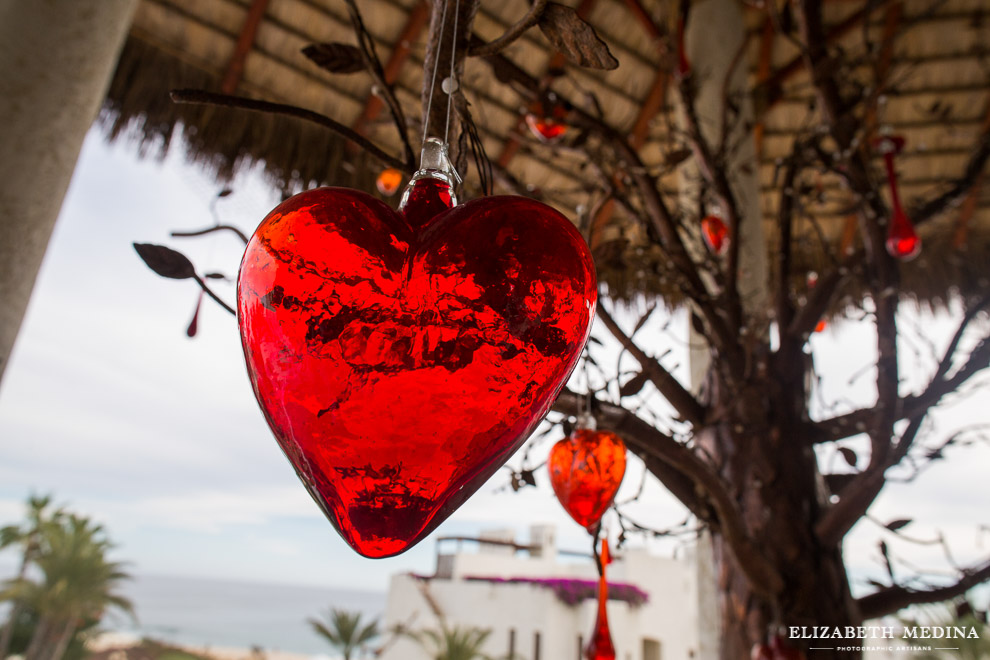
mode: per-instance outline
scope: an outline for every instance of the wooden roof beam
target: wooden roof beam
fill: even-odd
[[[967,241],[969,226],[978,204],[980,191],[985,179],[984,172],[980,171],[972,187],[963,202],[957,222],[952,244],[954,248],[959,249],[963,247]],[[986,111],[981,130],[984,134],[990,130],[990,94],[988,94]]]
[[[270,0],[253,0],[249,8],[233,53],[228,63],[221,85],[221,92],[225,94],[234,94],[242,78],[245,64],[248,55],[253,48],[257,32],[268,6]]]
[[[766,112],[783,97],[783,84],[793,76],[804,68],[805,64],[803,55],[798,55],[772,74],[766,81],[765,86],[767,102],[763,112]],[[865,20],[875,7],[868,3],[831,28],[826,35],[826,43],[831,43],[843,37]]]
[[[408,18],[384,67],[384,78],[387,83],[391,84],[397,79],[403,65],[409,57],[412,43],[416,41],[429,21],[430,13],[430,3],[425,0],[421,0],[411,10]],[[369,94],[368,98],[361,113],[351,127],[356,131],[362,134],[366,125],[377,118],[384,106],[383,100],[377,94]]]

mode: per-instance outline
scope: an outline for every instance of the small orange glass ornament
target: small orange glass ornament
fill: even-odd
[[[584,654],[585,660],[615,660],[616,655],[610,632],[607,615],[608,586],[606,576],[606,567],[611,561],[608,548],[607,539],[603,537],[601,545],[601,573],[599,581],[598,604],[598,611],[593,634]]]
[[[603,515],[611,504],[622,482],[626,465],[626,447],[621,438],[612,432],[596,430],[595,419],[589,415],[579,417],[577,428],[567,437],[558,442],[551,450],[548,461],[551,484],[559,501],[571,517],[579,524],[592,532],[599,524]]]
[[[537,139],[547,144],[551,144],[560,140],[569,128],[565,122],[567,112],[562,105],[555,105],[550,112],[545,112],[543,103],[535,102],[525,117],[526,124]]]
[[[701,223],[702,231],[705,241],[711,251],[718,255],[723,254],[729,242],[728,229],[723,220],[718,215],[709,215],[703,219]]]
[[[814,331],[816,333],[820,333],[825,330],[827,326],[827,321],[824,319],[820,319],[816,325]]]
[[[392,168],[387,168],[380,173],[376,180],[376,184],[377,188],[382,195],[391,196],[397,192],[402,182],[403,175],[398,169]]]

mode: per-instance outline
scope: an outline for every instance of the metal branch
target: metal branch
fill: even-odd
[[[534,0],[527,14],[519,21],[508,29],[499,38],[487,43],[473,43],[467,52],[468,56],[488,56],[497,54],[519,38],[530,28],[534,26],[539,21],[548,0]]]
[[[954,584],[925,590],[917,590],[901,585],[896,585],[888,587],[862,597],[857,600],[858,608],[864,620],[877,618],[895,612],[911,605],[933,603],[948,600],[964,594],[972,588],[990,580],[990,560],[982,564],[963,571],[963,575]]]
[[[373,40],[366,28],[359,10],[354,0],[345,0],[366,68],[372,76],[379,91],[389,108],[403,146],[403,155],[409,169],[415,169],[416,165],[415,155],[411,146],[408,135],[408,127],[404,114],[391,85],[387,80]]]
[[[236,311],[211,290],[203,279],[196,275],[192,277],[206,294],[228,312],[236,317]]]
[[[969,308],[957,328],[933,376],[923,392],[917,395],[904,397],[900,403],[900,418],[914,417],[934,406],[946,395],[963,385],[968,379],[990,365],[990,337],[985,337],[974,349],[964,364],[957,369],[950,378],[945,377],[953,363],[956,350],[966,330],[979,313],[990,306],[990,296],[986,296]],[[829,442],[839,440],[862,432],[873,413],[873,407],[854,411],[820,422],[816,426],[816,442]]]
[[[248,237],[237,227],[230,225],[217,225],[202,230],[192,231],[174,231],[169,234],[173,237],[196,237],[223,230],[230,231],[236,234],[246,245],[249,241]]]
[[[622,133],[608,124],[601,118],[584,111],[557,93],[552,100],[543,85],[502,54],[482,58],[492,69],[497,79],[508,84],[513,84],[532,100],[538,99],[549,105],[560,102],[569,109],[572,120],[577,127],[585,128],[599,136],[618,153],[643,200],[647,218],[676,270],[684,279],[687,293],[710,328],[709,338],[732,374],[740,375],[744,367],[735,333],[731,332],[724,318],[716,309],[710,293],[698,273],[698,268],[689,255],[679,234],[676,219],[661,196],[656,179],[649,174],[648,169]]]
[[[320,113],[290,105],[252,99],[244,97],[208,92],[203,90],[181,89],[171,91],[170,96],[173,102],[179,104],[210,105],[242,109],[252,111],[279,114],[309,121],[322,126],[334,132],[365,150],[384,164],[410,174],[414,170],[409,164],[389,154],[366,138],[344,125]]]
[[[598,412],[597,419],[601,427],[616,431],[625,438],[629,447],[642,458],[652,473],[700,519],[717,528],[728,545],[755,592],[771,597],[784,589],[784,581],[777,569],[765,556],[746,531],[741,515],[735,503],[718,474],[700,457],[688,448],[623,408],[595,401]],[[584,396],[565,391],[554,404],[553,409],[575,415]]]
[[[790,326],[794,313],[794,308],[790,295],[790,276],[792,257],[793,214],[795,193],[794,186],[797,170],[797,160],[793,154],[786,165],[784,180],[781,187],[780,198],[778,213],[779,248],[777,256],[777,289],[775,302],[777,322],[782,329]]]
[[[695,104],[694,76],[683,76],[680,81],[679,88],[683,103],[689,140],[701,173],[704,178],[713,188],[720,202],[730,230],[730,238],[726,280],[726,290],[730,320],[730,328],[734,331],[742,326],[742,307],[737,285],[738,281],[741,227],[742,220],[736,198],[732,190],[724,167],[720,166],[711,146],[702,131]]]
[[[677,411],[684,419],[696,427],[703,425],[705,414],[705,409],[683,385],[679,382],[655,359],[646,354],[629,336],[624,333],[617,323],[600,304],[597,309],[597,315],[612,334],[622,345],[639,363],[644,372],[662,395]]]
[[[977,147],[972,154],[961,177],[946,191],[940,195],[911,209],[908,214],[916,226],[930,220],[950,208],[960,203],[976,184],[990,159],[990,129],[982,133]]]

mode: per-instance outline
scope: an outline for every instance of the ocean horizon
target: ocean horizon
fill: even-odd
[[[137,574],[121,585],[120,593],[132,601],[137,618],[136,623],[118,612],[107,615],[101,626],[106,631],[129,633],[177,644],[204,646],[250,648],[334,657],[333,648],[314,632],[306,621],[310,618],[321,617],[331,608],[360,612],[363,620],[382,618],[387,593],[327,587],[240,581],[223,579]]]

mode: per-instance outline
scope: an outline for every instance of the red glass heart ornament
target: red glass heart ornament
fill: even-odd
[[[709,215],[701,221],[702,233],[706,243],[711,251],[716,254],[721,255],[724,251],[728,244],[728,229],[723,220],[718,215]]]
[[[595,430],[591,428],[578,428],[567,437],[555,444],[550,453],[548,463],[551,484],[561,505],[575,521],[590,531],[596,527],[613,500],[623,479],[626,463],[626,447],[621,438],[612,432]]]
[[[408,188],[401,213],[365,193],[342,188],[321,188],[298,194],[276,207],[262,222],[247,246],[238,279],[238,317],[248,372],[258,401],[276,438],[303,483],[347,543],[364,557],[397,555],[422,539],[469,497],[520,446],[549,409],[577,361],[587,339],[596,298],[596,283],[591,256],[578,231],[556,210],[524,197],[487,197],[453,207],[449,183],[425,177]]]
[[[601,573],[599,581],[598,600],[598,610],[594,630],[584,655],[586,660],[615,660],[616,655],[610,632],[607,614],[608,587],[606,576],[606,568],[610,561],[607,541],[603,538],[600,560],[601,564]]]
[[[532,113],[528,113],[525,118],[526,124],[534,135],[541,141],[545,143],[553,143],[559,141],[567,131],[567,126],[566,124],[547,117],[542,117]]]

